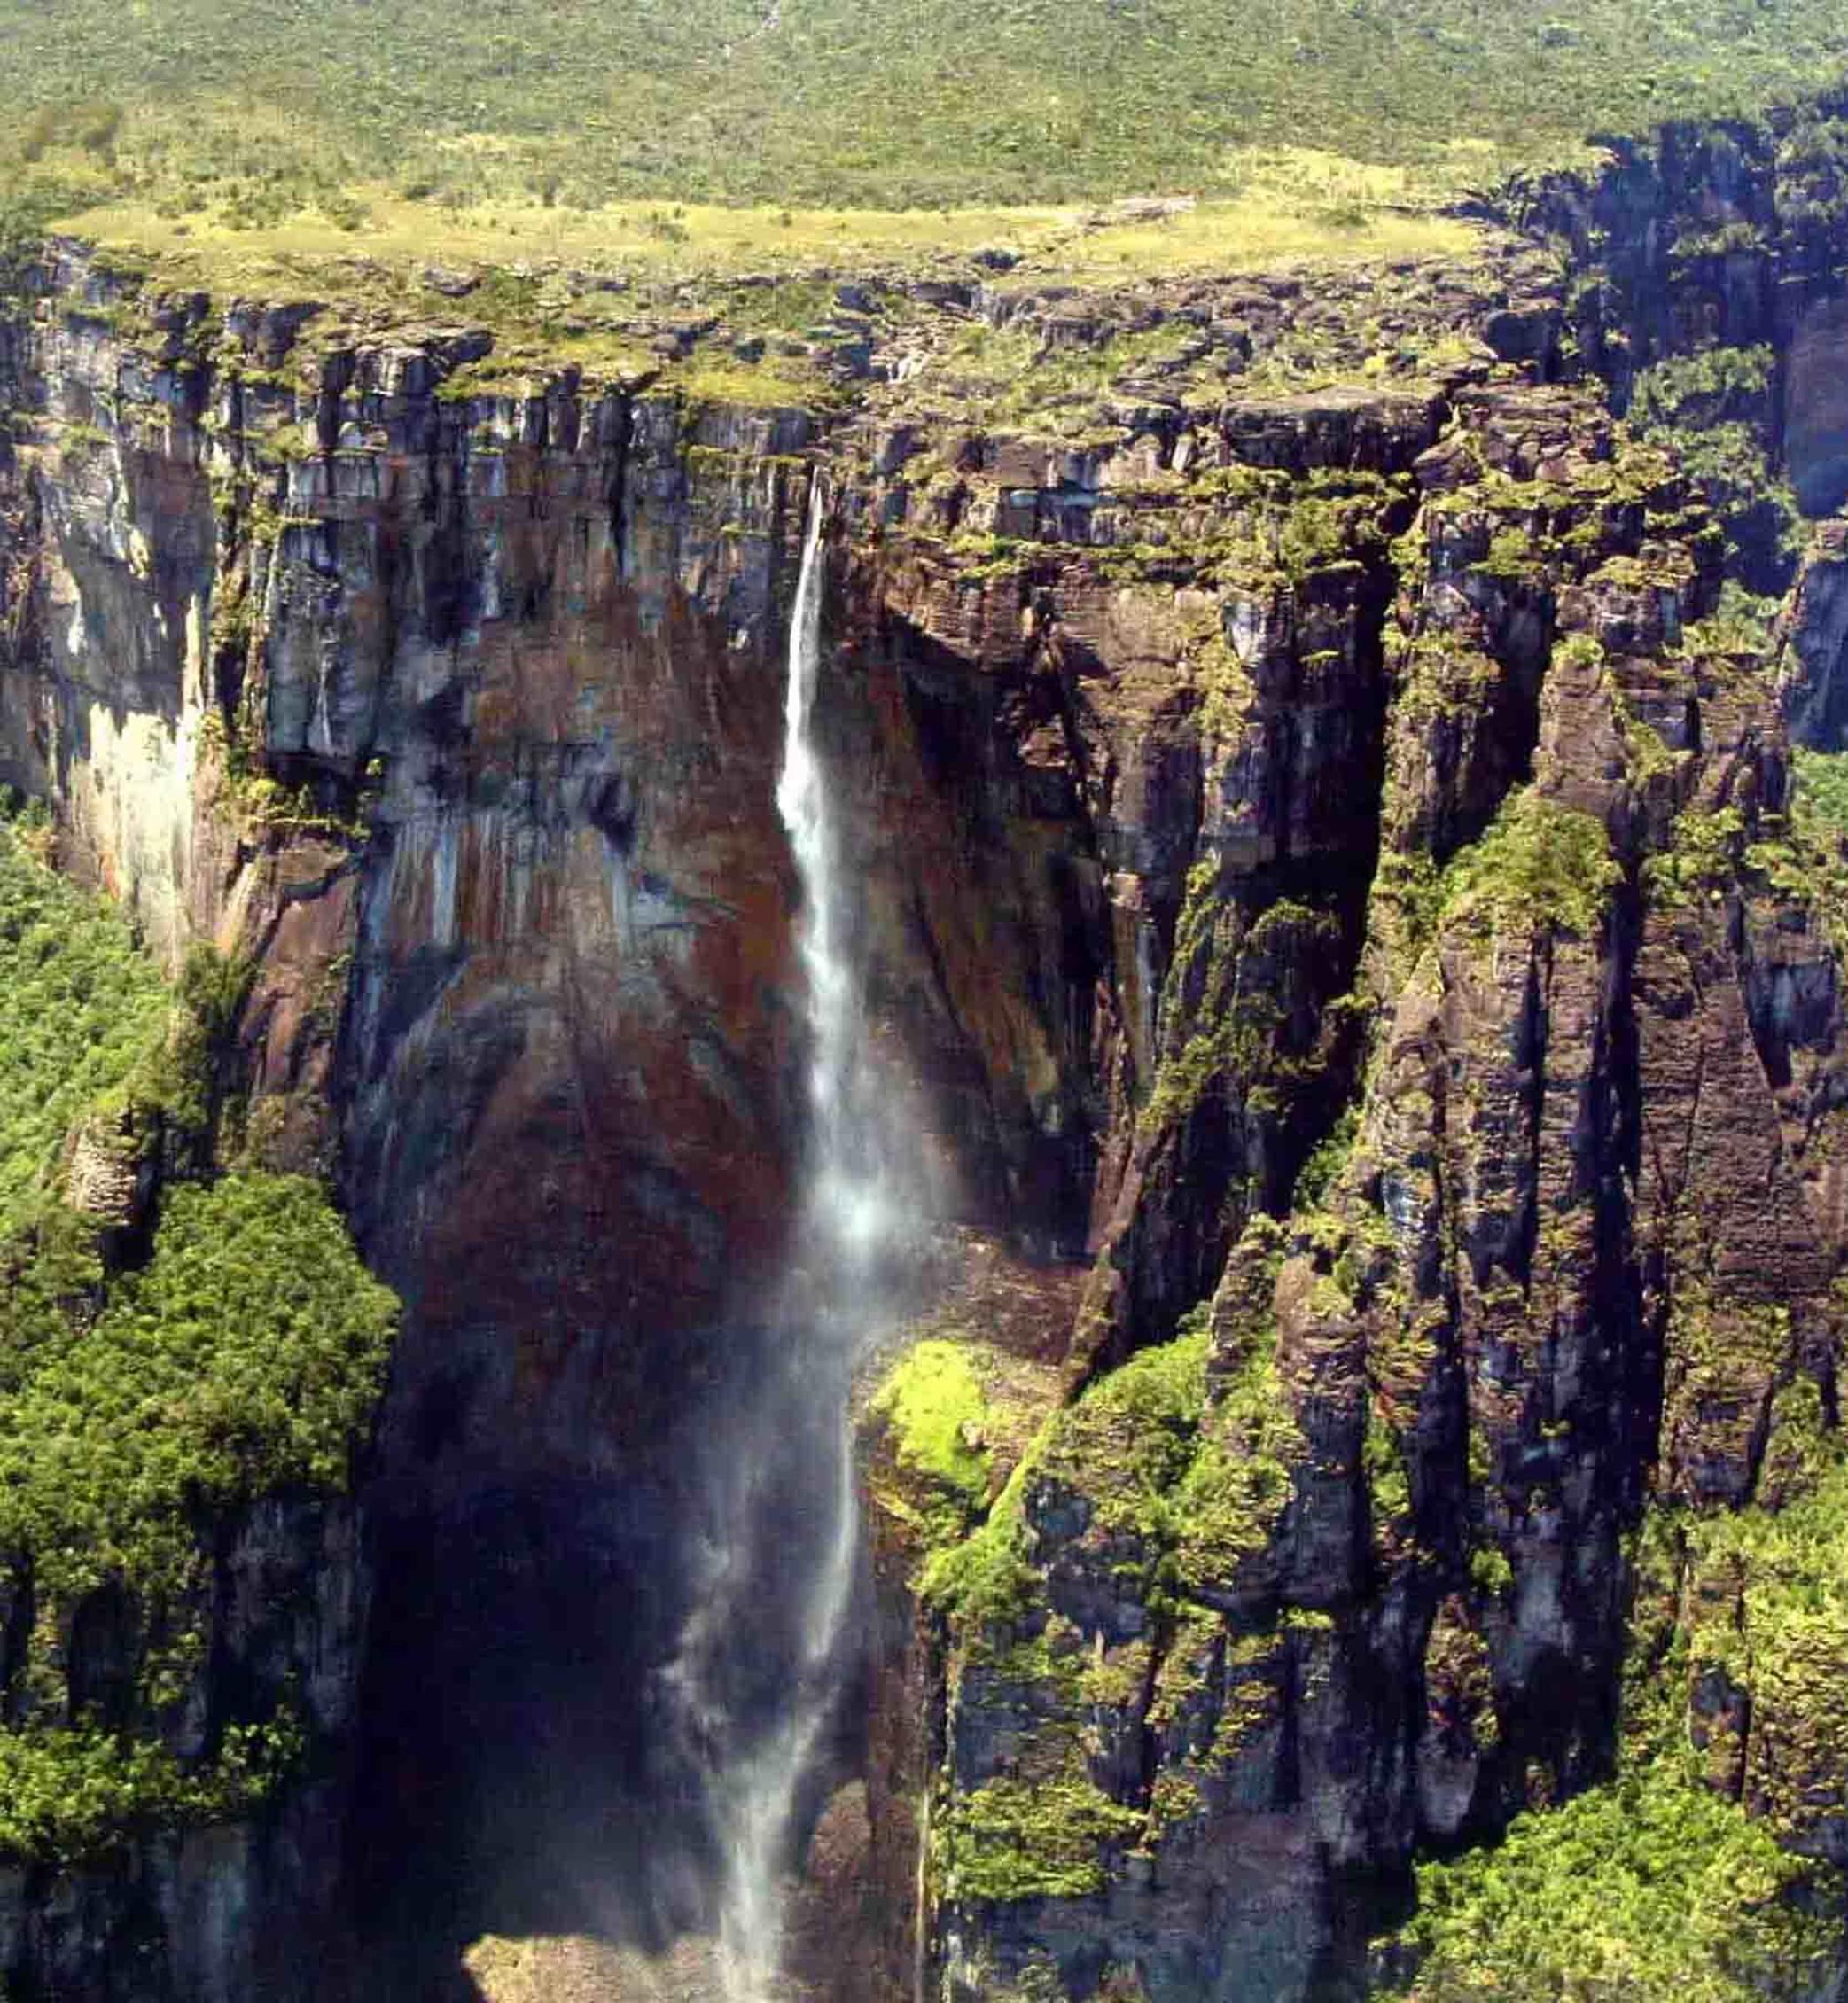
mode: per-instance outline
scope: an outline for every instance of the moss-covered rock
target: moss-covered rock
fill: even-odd
[[[943,1896],[953,1900],[1011,1903],[1038,1898],[1080,1898],[1103,1890],[1116,1854],[1142,1834],[1144,1818],[1136,1809],[1118,1804],[1081,1777],[1053,1780],[995,1780],[955,1798],[943,1826],[940,1862]]]
[[[248,1174],[205,1183],[173,1181],[208,1149],[225,1030],[244,992],[241,970],[201,950],[172,994],[114,908],[55,877],[33,851],[30,827],[0,834],[0,1855],[64,1866],[191,1824],[235,1819],[321,1750],[317,1737],[351,1699],[338,1684],[310,1689],[356,1641],[355,1559],[347,1498],[355,1455],[369,1434],[397,1320],[396,1299],[367,1274],[323,1188],[308,1179]],[[275,1598],[233,1613],[230,1582],[241,1570],[276,1580]],[[143,1244],[148,1190],[164,1174],[157,1223]],[[77,1144],[60,1182],[60,1140],[68,1127]],[[320,1667],[300,1636],[314,1632],[327,1656]]]
[[[1412,1971],[1384,1981],[1381,1992],[1431,2003],[1560,2003],[1560,1999],[1688,1998],[1695,2003],[1755,2003],[1766,1997],[1800,1997],[1826,1975],[1836,1932],[1830,1907],[1842,1895],[1832,1873],[1815,1873],[1781,1850],[1770,1832],[1701,1788],[1665,1771],[1589,1791],[1563,1807],[1518,1817],[1499,1847],[1418,1869],[1418,1914],[1377,1952],[1384,1971],[1410,1961]]]

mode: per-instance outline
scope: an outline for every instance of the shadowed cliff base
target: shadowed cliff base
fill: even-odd
[[[481,1936],[588,1936],[632,1972],[651,1962],[682,1968],[700,1952],[683,1939],[714,1933],[727,1863],[717,1786],[726,1769],[780,1722],[803,1650],[792,1590],[832,1531],[830,1497],[814,1484],[835,1418],[785,1367],[790,1332],[728,1330],[711,1378],[684,1380],[674,1420],[615,1477],[550,1476],[515,1468],[450,1479],[436,1512],[405,1477],[374,1499],[373,1557],[382,1586],[367,1662],[350,1857],[368,1997],[389,2003],[470,1992],[460,1985],[463,1949]],[[817,1747],[820,1772],[802,1787],[792,1839],[799,1850],[822,1804],[826,1772],[855,1766],[849,1704],[839,1724],[850,1741]],[[755,1464],[744,1469],[737,1454],[747,1425]],[[733,1617],[721,1630],[704,1617],[716,1607]]]
[[[724,1973],[715,1941],[685,1937],[657,1953],[587,1936],[534,1935],[516,1938],[487,1937],[470,1944],[461,1960],[470,1988],[457,1995],[478,2003],[724,2003]],[[865,1911],[865,1855],[869,1840],[864,1786],[851,1783],[827,1804],[811,1838],[799,1883],[791,1883],[787,1974],[778,2003],[859,2003],[881,1993],[878,1968],[866,1947],[874,1932]]]

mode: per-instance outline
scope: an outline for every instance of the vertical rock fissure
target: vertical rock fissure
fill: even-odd
[[[609,510],[611,545],[615,570],[620,578],[628,576],[628,514],[629,495],[629,462],[634,439],[634,406],[626,393],[616,398],[616,417],[610,479],[607,484],[606,503]]]

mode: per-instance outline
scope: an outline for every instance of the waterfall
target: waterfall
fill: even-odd
[[[781,1337],[779,1371],[760,1387],[753,1441],[714,1600],[736,1651],[740,1633],[760,1634],[763,1596],[782,1591],[791,1627],[777,1656],[783,1685],[751,1745],[726,1744],[728,1719],[714,1712],[722,1756],[713,1790],[725,1862],[720,1910],[721,1964],[729,2003],[766,2003],[781,1994],[782,1899],[798,1796],[833,1714],[855,1582],[859,1526],[846,1404],[854,1367],[875,1319],[892,1265],[924,1210],[907,1189],[893,1105],[873,1067],[858,980],[848,952],[849,902],[833,799],[814,731],[821,660],[824,498],[818,479],[811,494],[788,651],[784,756],[776,798],[795,862],[802,901],[799,939],[810,1045],[808,1095],[811,1126],[799,1239],[802,1272]],[[772,1510],[758,1484],[780,1460],[784,1483],[792,1457],[804,1495],[784,1507],[802,1529],[791,1553],[762,1522]]]
[[[870,1269],[898,1236],[900,1174],[896,1169],[891,1113],[871,1067],[858,981],[846,950],[846,899],[832,800],[814,736],[815,705],[821,661],[823,489],[817,479],[812,492],[790,639],[784,713],[784,752],[776,801],[791,846],[804,904],[799,936],[812,1049],[809,1087],[814,1128],[805,1221],[812,1256],[821,1261],[833,1311],[852,1313]]]

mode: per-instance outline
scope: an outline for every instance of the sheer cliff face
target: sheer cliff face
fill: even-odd
[[[240,1144],[254,1159],[333,1170],[366,1252],[407,1306],[367,1508],[378,1580],[367,1667],[350,1651],[342,1675],[365,1685],[350,1895],[445,1952],[449,1929],[547,1919],[657,1928],[696,1918],[712,1854],[667,1732],[651,1692],[685,1620],[729,1401],[750,1396],[763,1298],[784,1268],[802,1102],[790,868],[775,809],[786,616],[813,442],[810,419],[551,385],[523,401],[444,399],[441,384],[479,345],[426,329],[350,349],[307,343],[299,309],[152,300],[67,253],[7,332],[5,775],[58,804],[67,863],[107,883],[169,956],[201,934],[258,960],[244,1025]],[[829,727],[878,877],[862,915],[891,1034],[910,1045],[945,1131],[923,1136],[942,1183],[1040,1244],[1082,1245],[1091,1134],[1082,1111],[1096,966],[1064,963],[1083,900],[983,797],[993,715],[985,692],[955,689],[926,716],[885,660],[857,674]],[[984,815],[980,867],[957,827],[956,789]],[[988,978],[959,963],[993,932]]]
[[[261,942],[268,963],[253,1071],[254,1144],[311,1155],[341,1146],[361,1225],[433,1329],[521,1321],[521,1355],[498,1359],[571,1410],[590,1387],[561,1383],[560,1326],[713,1318],[727,1283],[774,1259],[782,1174],[785,867],[767,802],[781,699],[773,585],[799,419],[720,415],[704,431],[669,407],[564,393],[476,412],[437,401],[441,346],[298,355],[289,314],[233,314],[229,344],[253,373],[293,356],[305,386],[292,393],[124,355],[65,292],[20,353],[18,400],[40,423],[12,482],[22,526],[12,609],[39,674],[6,714],[11,769],[66,800],[74,856],[93,862],[169,951],[194,930]],[[337,1102],[317,1120],[302,1084],[321,1081]],[[293,459],[265,453],[286,418]]]
[[[1359,1965],[1372,1899],[1419,1845],[1478,1837],[1608,1768],[1646,1502],[1716,1509],[1764,1499],[1818,1410],[1833,1419],[1845,1181],[1834,879],[1793,834],[1784,707],[1811,743],[1847,743],[1848,558],[1822,528],[1770,650],[1719,617],[1727,525],[1763,589],[1790,570],[1723,479],[1610,417],[1663,358],[1712,347],[1768,352],[1762,373],[1687,420],[1730,424],[1832,507],[1843,335],[1829,189],[1748,134],[1706,134],[1529,195],[1523,218],[1564,261],[1493,233],[1471,268],[1150,286],[1125,297],[916,296],[869,319],[872,364],[825,420],[553,380],[517,399],[445,394],[486,337],[448,326],[328,342],[299,308],[155,298],[66,249],[0,331],[0,775],[56,802],[68,861],[117,889],[165,951],[205,934],[258,959],[242,1035],[252,1157],[334,1170],[369,1258],[408,1309],[366,1507],[377,1574],[369,1650],[344,1649],[365,1776],[344,1894],[441,1947],[487,1924],[670,1929],[700,1916],[705,1831],[675,1817],[677,1758],[648,1695],[681,1625],[726,1401],[749,1394],[757,1305],[782,1265],[802,1120],[791,871],[773,806],[787,609],[811,463],[826,465],[831,511],[825,733],[862,885],[856,936],[878,1033],[916,1081],[921,1139],[950,1216],[984,1235],[940,1325],[980,1352],[979,1480],[944,1495],[885,1407],[868,1434],[878,1607],[867,1708],[866,1949],[893,1988],[974,1997],[1136,1979],[1151,1999],[1285,1998]],[[1749,1804],[1808,1796],[1792,1678],[1738,1663],[1696,1683],[1719,1782]],[[965,409],[949,356],[976,307],[1046,360],[1166,327],[1174,362],[1102,363],[1074,409]],[[1669,1607],[1730,1589],[1669,1568],[1642,1583]],[[1834,1857],[1840,1820],[1803,1810],[1791,1840]],[[919,1567],[988,1514],[985,1548]],[[216,1952],[178,1907],[175,1956]]]
[[[155,309],[137,349],[106,330],[120,292],[70,266],[10,348],[10,403],[24,415],[8,458],[7,775],[59,802],[70,863],[99,873],[169,954],[197,932],[256,955],[261,972],[245,1021],[246,1148],[259,1159],[336,1168],[367,1254],[409,1309],[368,1511],[378,1574],[355,1866],[361,1903],[395,1896],[411,1843],[433,1879],[466,1880],[488,1827],[484,1878],[563,1879],[581,1848],[614,1882],[604,1828],[640,1757],[642,1687],[672,1647],[698,1523],[701,1416],[754,1298],[780,1266],[797,1105],[786,860],[771,798],[780,737],[784,540],[807,495],[801,416],[690,415],[665,401],[550,394],[472,409],[434,394],[456,354],[439,340],[304,354],[289,310]],[[350,1649],[342,1670],[354,1709],[362,1663]],[[347,1810],[322,1805],[335,1847]]]
[[[1540,367],[1447,381],[1439,401],[1302,397],[1294,409],[1294,563],[1220,556],[1259,512],[1251,485],[1222,503],[1208,552],[1151,537],[1178,615],[1204,582],[1230,687],[1162,676],[1199,790],[1175,860],[1152,1048],[1066,1368],[1066,1383],[1181,1323],[1186,1338],[1099,1379],[1025,1446],[993,1329],[970,1321],[959,1424],[988,1464],[958,1478],[917,1427],[924,1382],[896,1376],[871,1439],[893,1604],[924,1583],[924,1624],[887,1656],[888,1684],[941,1691],[940,1737],[916,1751],[892,1815],[928,1796],[936,1971],[946,1994],[1278,1998],[1365,1980],[1370,1898],[1415,1850],[1478,1839],[1610,1773],[1625,1672],[1658,1679],[1673,1730],[1705,1750],[1708,1779],[1808,1858],[1842,1858],[1823,1690],[1847,1658],[1839,1614],[1799,1641],[1761,1613],[1750,1643],[1727,1652],[1767,1576],[1750,1556],[1713,1563],[1712,1522],[1791,1501],[1835,1414],[1843,1251],[1838,845],[1794,796],[1779,690],[1811,743],[1838,745],[1838,536],[1817,534],[1773,643],[1723,611],[1727,494],[1690,436],[1628,436],[1550,345],[1564,331],[1641,412],[1685,345],[1763,347],[1753,426],[1784,451],[1805,503],[1833,506],[1828,433],[1839,312],[1801,199],[1735,136],[1679,136],[1594,191],[1545,191],[1534,216],[1577,237],[1587,268],[1547,312],[1544,284],[1481,331]],[[1125,603],[1121,549],[1031,557],[1036,624],[1079,626],[1100,572]],[[1179,487],[1282,453],[1244,410],[1181,426]],[[1311,1177],[1290,1141],[1326,1130],[1351,1085],[1350,1111]],[[1348,1009],[1368,1017],[1364,1063],[1343,1041]]]

